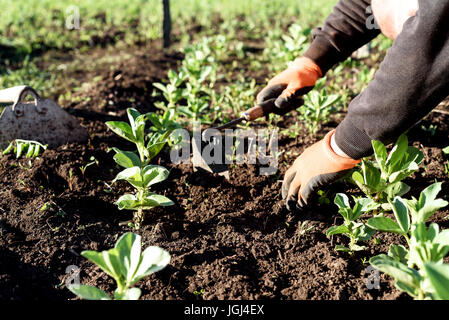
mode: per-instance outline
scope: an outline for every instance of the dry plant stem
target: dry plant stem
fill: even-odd
[[[138,208],[137,214],[135,216],[135,227],[136,229],[140,229],[141,224],[143,220],[143,210],[140,206],[140,208]]]

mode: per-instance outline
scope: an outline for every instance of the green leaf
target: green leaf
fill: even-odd
[[[426,223],[420,223],[416,224],[413,224],[412,229],[412,240],[414,240],[416,242],[424,242],[428,240],[428,235],[427,228],[425,224]]]
[[[422,152],[418,149],[414,147],[410,146],[406,150],[400,163],[397,164],[394,170],[391,171],[392,173],[389,178],[389,183],[394,183],[402,180],[413,173],[419,169],[419,164],[423,161],[423,156]]]
[[[349,249],[352,251],[362,251],[366,249],[366,247],[365,246],[361,246],[356,244],[353,244],[349,246]]]
[[[408,261],[408,255],[409,253],[407,249],[402,245],[397,245],[391,244],[389,248],[388,255],[389,256],[393,258],[393,259],[406,265],[407,265]]]
[[[136,124],[136,121],[141,114],[140,112],[133,108],[127,108],[127,114],[130,124],[132,128],[135,128]]]
[[[403,232],[399,225],[394,221],[390,218],[386,217],[373,217],[368,220],[367,223],[368,226],[373,229],[385,232],[390,232],[394,233],[403,234]]]
[[[31,158],[33,156],[34,152],[35,145],[30,143],[29,145],[28,143],[28,149],[26,154],[26,158]]]
[[[411,297],[416,298],[418,297],[418,292],[417,287],[411,286],[404,283],[400,281],[396,281],[395,283],[395,287],[399,290],[404,292],[410,295]]]
[[[334,202],[340,209],[345,208],[350,208],[349,200],[346,194],[341,193],[337,193],[334,199]]]
[[[372,140],[372,144],[376,160],[380,167],[383,172],[387,171],[386,170],[386,165],[385,167],[387,156],[387,151],[385,145],[381,142],[380,141]]]
[[[39,155],[41,147],[41,145],[37,144],[39,145],[35,145],[34,152],[32,156],[33,157],[37,157]]]
[[[150,161],[156,156],[157,156],[164,147],[167,142],[168,141],[164,141],[162,142],[161,142],[150,145],[147,146],[147,150],[148,154],[147,156]]]
[[[143,145],[145,144],[145,115],[141,115],[137,120],[136,127],[134,131],[134,133],[138,142]]]
[[[361,199],[357,199],[351,214],[350,216],[350,220],[355,220],[359,218],[362,213],[377,209],[380,205],[376,203],[372,199],[368,198],[363,198]]]
[[[122,294],[119,298],[117,297],[118,300],[139,300],[139,299],[141,295],[141,290],[138,288],[131,288],[127,290],[126,290],[123,295]]]
[[[362,167],[361,165],[363,180],[363,185],[365,185],[365,189],[368,188],[366,189],[370,192],[367,194],[371,194],[379,191],[381,184],[380,185],[381,178],[381,174],[379,170],[380,169],[375,168],[369,161],[362,161]],[[365,192],[362,188],[361,189]]]
[[[442,151],[443,153],[447,155],[448,153],[449,155],[449,146],[448,146],[442,149]]]
[[[394,172],[398,171],[400,169],[401,163],[406,152],[408,147],[408,140],[406,135],[402,134],[398,139],[388,157],[386,164],[388,169],[388,173],[391,174]]]
[[[449,229],[446,229],[438,233],[435,237],[433,241],[436,243],[437,243],[442,246],[449,246]]]
[[[126,195],[122,195],[116,202],[117,205],[120,211],[121,210],[125,209],[128,210],[137,210],[139,206],[139,202],[136,196],[131,194],[124,194]]]
[[[131,127],[128,123],[121,121],[109,121],[105,123],[109,129],[121,137],[125,139],[134,143],[138,142],[137,141],[133,133],[133,131]]]
[[[71,285],[67,287],[70,291],[79,297],[85,300],[111,300],[111,299],[108,294],[101,290],[95,287],[86,285]]]
[[[362,224],[362,225],[358,227],[358,231],[357,238],[359,241],[366,241],[370,239],[375,232],[376,231],[370,228],[366,225]]]
[[[160,182],[166,180],[169,174],[169,171],[165,168],[161,166],[155,165],[148,165],[143,168],[142,172],[143,180],[143,184],[146,188],[152,185]]]
[[[436,298],[443,300],[449,300],[449,265],[443,264],[428,263],[424,265],[425,271],[431,284],[435,292]]]
[[[367,212],[375,209],[378,208],[379,205],[375,203],[373,199],[369,198],[361,198],[356,201],[357,210],[359,210],[362,212]]]
[[[9,145],[8,144],[7,148],[4,149],[2,153],[4,154],[2,155],[5,155],[12,151],[14,147],[15,142],[16,143],[14,139],[13,141],[11,141]]]
[[[163,133],[165,134],[155,133],[150,133],[148,136],[149,141],[148,142],[146,149],[148,160],[149,161],[155,157],[163,148],[167,142],[168,141],[167,139],[170,135],[172,131],[168,130]]]
[[[161,83],[153,83],[152,85],[163,92],[163,93],[167,93],[167,91],[166,86],[165,86]]]
[[[410,145],[407,149],[406,157],[405,162],[405,166],[409,165],[407,164],[410,163],[416,163],[418,166],[422,162],[424,158],[424,155],[418,148],[411,146]]]
[[[344,234],[349,233],[349,229],[344,225],[339,225],[341,226],[333,226],[327,229],[326,232],[326,236],[329,237],[333,235],[340,234]]]
[[[127,283],[131,283],[133,277],[138,267],[140,262],[141,248],[141,238],[139,235],[129,232],[121,236],[116,243],[115,247],[119,254],[119,258],[121,266],[122,273],[125,278]]]
[[[178,111],[186,115],[190,118],[195,118],[195,114],[193,112],[192,113],[188,107],[178,107]]]
[[[394,184],[389,184],[384,191],[386,193],[389,200],[393,200],[396,196],[402,196],[405,194],[410,191],[410,186],[404,183],[399,181],[400,182],[392,183]]]
[[[140,205],[144,210],[151,209],[158,206],[169,206],[174,205],[174,202],[168,198],[164,196],[153,193],[150,193],[144,197],[142,202],[138,204]]]
[[[350,252],[352,251],[348,248],[342,245],[336,245],[334,249],[335,251],[340,252]]]
[[[102,251],[101,253],[105,262],[109,268],[109,269],[113,271],[114,275],[113,277],[118,284],[119,285],[124,285],[124,276],[122,271],[123,271],[120,259],[118,250],[115,248],[113,248],[106,251]]]
[[[152,113],[148,113],[147,116],[150,121],[154,127],[156,127],[158,129],[163,129],[161,121],[159,119],[159,115],[153,112]]]
[[[16,158],[19,158],[22,154],[26,145],[26,144],[21,142],[17,142],[16,151]]]
[[[114,147],[115,148],[112,148],[116,153],[113,158],[117,164],[125,168],[130,168],[135,166],[140,167],[141,163],[139,157],[139,156],[132,152],[127,151],[123,151],[119,149]]]
[[[392,205],[393,212],[401,230],[405,233],[408,233],[410,226],[410,218],[406,205],[402,200],[400,197],[396,197],[391,205]]]
[[[356,171],[352,173],[352,179],[358,184],[364,185],[362,184],[364,184],[364,180],[362,174],[360,172]]]
[[[351,221],[350,217],[352,213],[352,209],[350,207],[349,201],[348,197],[344,194],[343,193],[339,193],[335,196],[334,201],[334,203],[339,207],[339,211],[338,212],[342,215],[346,222],[347,221]]]
[[[440,182],[436,182],[426,188],[421,192],[419,200],[419,205],[421,208],[425,206],[427,202],[435,200],[436,197],[441,190],[442,183]]]
[[[448,205],[447,201],[440,199],[435,199],[438,193],[440,192],[442,183],[434,183],[425,189],[421,192],[420,197],[418,201],[419,210],[417,214],[417,219],[416,223],[425,222],[438,210]]]
[[[125,180],[135,187],[138,188],[142,188],[144,187],[144,183],[142,179],[141,171],[140,167],[135,166],[135,167],[128,168],[118,173],[113,182],[114,183],[119,180]]]
[[[85,251],[81,252],[81,255],[92,262],[98,266],[106,273],[110,276],[114,278],[115,278],[119,275],[115,274],[114,270],[110,268],[108,264],[105,260],[104,257],[103,252],[99,252],[91,250],[87,250],[89,251]]]
[[[141,262],[130,284],[133,285],[143,278],[166,267],[169,263],[171,258],[169,253],[165,250],[159,247],[153,246],[149,246],[151,247],[146,248],[142,254]]]
[[[370,187],[366,185],[362,174],[360,173],[362,172],[354,171],[352,175],[352,179],[354,182],[360,189],[364,194],[369,195],[370,195],[376,192],[377,191],[370,188]]]
[[[372,266],[389,275],[395,279],[395,280],[413,288],[419,287],[419,283],[421,279],[419,273],[415,270],[406,266],[406,265],[384,254],[383,254],[372,257],[369,262]]]

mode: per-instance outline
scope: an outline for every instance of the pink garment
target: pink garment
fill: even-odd
[[[407,19],[415,15],[418,9],[419,9],[418,0],[372,0],[371,7],[372,5],[372,11],[380,28],[382,33],[386,36],[394,40],[401,31],[402,31],[403,25]]]

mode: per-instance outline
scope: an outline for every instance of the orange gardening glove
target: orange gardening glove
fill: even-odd
[[[344,176],[348,171],[356,166],[362,160],[355,160],[337,155],[331,148],[331,138],[336,130],[332,130],[320,141],[308,148],[297,158],[293,164],[287,171],[284,178],[282,186],[282,196],[286,201],[287,210],[293,210],[295,206],[300,209],[309,203],[312,196],[319,188],[332,182]]]
[[[322,72],[318,65],[316,65],[314,61],[305,57],[300,57],[293,61],[288,68],[270,80],[267,85],[257,96],[257,103],[260,104],[272,100],[277,108],[287,110],[287,112],[295,109],[301,105],[299,97],[300,97],[310,91],[314,86],[318,78],[322,77]],[[286,112],[279,112],[279,114],[285,114]]]

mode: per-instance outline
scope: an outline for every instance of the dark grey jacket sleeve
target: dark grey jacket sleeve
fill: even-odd
[[[379,35],[380,31],[375,28],[369,28],[374,19],[370,20],[369,8],[371,4],[371,0],[340,0],[334,8],[332,13],[325,20],[322,27],[314,29],[312,43],[303,56],[313,59],[321,69],[323,75],[334,65],[339,62],[343,61],[350,56],[350,54]]]
[[[374,78],[364,91],[355,98],[349,106],[347,115],[337,128],[335,136],[337,145],[354,160],[372,154],[371,140],[373,139],[388,143],[394,142],[397,137],[421,119],[449,95],[449,1],[435,0],[419,0],[419,9],[416,16],[409,18],[381,64]]]

